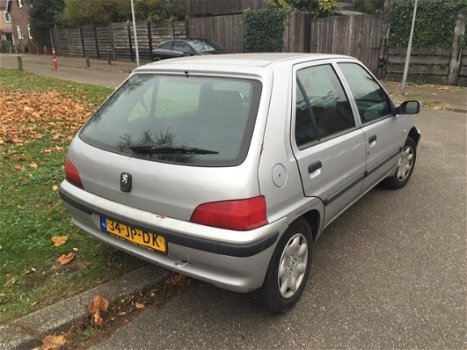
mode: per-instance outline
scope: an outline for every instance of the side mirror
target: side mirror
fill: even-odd
[[[401,105],[396,108],[396,113],[399,114],[418,114],[420,111],[420,102],[415,100],[411,100],[413,101],[404,101]]]

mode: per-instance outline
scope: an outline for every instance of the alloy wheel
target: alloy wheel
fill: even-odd
[[[299,288],[303,281],[307,269],[308,249],[307,241],[304,235],[299,232],[291,237],[285,246],[279,262],[278,277],[278,284],[280,293],[282,297],[287,299],[292,297]]]

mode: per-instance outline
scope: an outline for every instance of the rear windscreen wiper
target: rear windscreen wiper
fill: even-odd
[[[135,153],[154,154],[219,154],[219,152],[210,150],[191,147],[171,147],[152,145],[137,145],[128,147]]]

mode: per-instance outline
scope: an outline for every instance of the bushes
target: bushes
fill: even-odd
[[[283,25],[284,11],[280,9],[264,9],[255,11],[249,10],[245,10],[245,24],[244,49],[245,52],[281,52],[283,43]]]
[[[459,10],[467,7],[467,0],[419,0],[417,10],[413,43],[414,47],[451,47],[452,43],[454,26]],[[413,12],[414,0],[399,0],[394,3],[391,12],[391,25],[390,46],[395,47],[406,47],[408,42]]]
[[[5,40],[1,40],[0,43],[0,53],[5,53],[9,52],[9,48],[10,46],[9,42]]]

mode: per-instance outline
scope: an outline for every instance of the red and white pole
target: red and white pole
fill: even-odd
[[[52,56],[53,66],[56,71],[58,69],[58,65],[56,56],[56,52],[54,48],[52,48]]]

